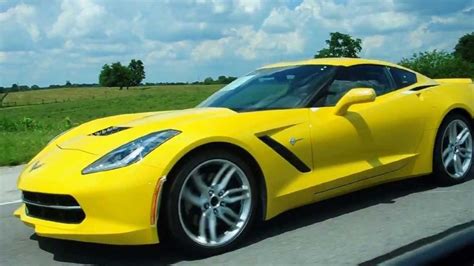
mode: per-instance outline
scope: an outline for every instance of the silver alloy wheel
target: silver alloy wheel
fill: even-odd
[[[248,178],[242,170],[235,164],[227,160],[221,159],[214,159],[203,162],[193,169],[186,178],[180,191],[179,196],[178,210],[180,222],[186,234],[194,241],[204,246],[215,247],[224,245],[229,243],[239,236],[248,222],[251,212],[251,189]]]
[[[462,178],[471,167],[473,152],[473,139],[468,125],[463,121],[458,119],[452,121],[447,127],[444,133],[442,143],[442,162],[447,173],[454,178]]]

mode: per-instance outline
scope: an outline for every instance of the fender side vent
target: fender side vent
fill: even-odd
[[[424,86],[420,86],[410,89],[410,91],[420,91],[424,89],[436,86],[439,86],[437,85],[422,85]]]
[[[293,166],[299,171],[304,173],[309,172],[312,170],[292,152],[284,146],[272,138],[268,136],[262,136],[258,138],[267,145]]]
[[[106,136],[114,134],[127,129],[130,127],[118,127],[112,126],[95,132],[89,135],[98,136]]]

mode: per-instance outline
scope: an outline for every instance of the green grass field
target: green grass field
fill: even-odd
[[[118,114],[189,108],[196,105],[221,87],[223,85],[185,85],[181,86],[161,86],[132,88],[128,90],[120,90],[116,88],[68,88],[10,93],[5,100],[5,104],[13,107],[0,108],[0,165],[14,165],[24,163],[30,159],[55,136],[66,129],[97,118]]]

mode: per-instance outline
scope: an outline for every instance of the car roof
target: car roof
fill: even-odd
[[[358,58],[320,58],[316,59],[312,59],[296,61],[283,62],[267,65],[261,68],[263,69],[267,68],[284,67],[288,66],[307,65],[323,65],[344,66],[349,66],[365,64],[370,64],[390,66],[404,69],[406,69],[402,67],[388,62],[377,60],[366,59]]]
[[[261,69],[284,67],[298,66],[305,65],[321,65],[342,66],[349,67],[347,66],[362,65],[380,65],[392,67],[402,69],[417,74],[418,83],[431,84],[438,84],[435,81],[417,72],[399,65],[384,61],[378,60],[367,59],[359,58],[343,58],[323,58],[311,59],[296,61],[283,62],[272,64],[267,65],[260,68]]]

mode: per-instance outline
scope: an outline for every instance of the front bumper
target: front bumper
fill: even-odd
[[[37,235],[54,238],[97,243],[124,245],[153,244],[159,242],[156,224],[156,207],[163,174],[159,168],[147,165],[142,162],[122,168],[109,171],[85,175],[80,174],[82,169],[98,157],[81,151],[55,149],[39,159],[44,165],[37,169],[31,170],[32,164],[28,166],[21,175],[18,182],[19,189],[23,191],[52,194],[69,195],[75,199],[85,214],[85,218],[80,223],[66,223],[36,218],[28,215],[25,204],[15,211],[15,216],[19,217],[26,225],[33,227]]]

